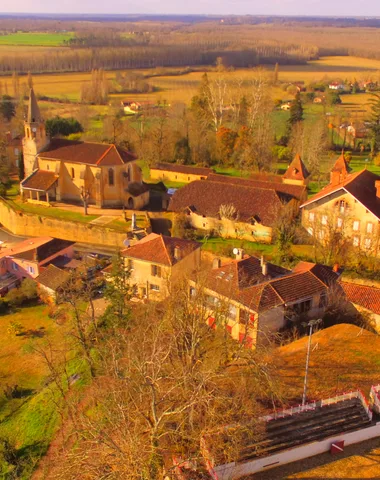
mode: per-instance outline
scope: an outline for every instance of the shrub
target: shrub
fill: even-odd
[[[25,279],[19,288],[13,289],[9,292],[5,298],[8,303],[12,306],[20,306],[33,300],[37,299],[37,287],[35,282],[31,279]]]
[[[15,321],[11,321],[8,326],[7,330],[9,335],[15,335],[17,336],[21,334],[24,328],[22,324],[18,322]]]

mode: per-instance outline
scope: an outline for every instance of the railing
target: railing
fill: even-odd
[[[371,387],[370,394],[370,401],[373,409],[379,414],[380,414],[380,383],[379,385],[373,386]]]

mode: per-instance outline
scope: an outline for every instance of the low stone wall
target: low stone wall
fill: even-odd
[[[105,227],[73,221],[58,219],[51,217],[28,213],[16,209],[4,199],[0,199],[0,223],[7,229],[15,235],[36,237],[43,236],[49,236],[77,242],[115,247],[123,247],[123,242],[126,238],[126,233],[121,232]]]

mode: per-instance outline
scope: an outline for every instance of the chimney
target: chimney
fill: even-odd
[[[339,264],[334,264],[333,268],[333,272],[337,273],[339,269]]]
[[[267,262],[263,262],[262,267],[262,272],[263,276],[267,276],[268,272],[268,266]]]
[[[240,248],[241,249],[236,249],[237,251],[235,254],[236,261],[237,260],[242,260],[244,256],[244,250]]]
[[[136,214],[134,213],[132,214],[132,218],[131,227],[132,231],[136,229],[137,227],[136,222],[137,224],[136,219]]]
[[[376,197],[379,198],[380,198],[380,180],[376,180],[375,183],[376,193]]]
[[[181,258],[181,251],[179,246],[175,246],[174,251],[174,257],[176,260],[180,260]]]
[[[260,265],[262,268],[265,263],[263,254],[260,258]]]
[[[214,258],[212,263],[212,267],[213,269],[217,269],[221,267],[221,259],[219,258]]]

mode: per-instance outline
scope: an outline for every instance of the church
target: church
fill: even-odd
[[[23,150],[25,177],[21,182],[20,187],[22,198],[26,201],[37,203],[63,202],[82,205],[85,200],[90,205],[100,208],[116,208],[141,209],[149,203],[149,190],[142,180],[142,172],[137,163],[137,156],[113,144],[108,144],[91,142],[73,141],[60,138],[49,138],[46,133],[44,122],[41,115],[33,89],[31,89],[25,126],[25,135],[23,141]]]

